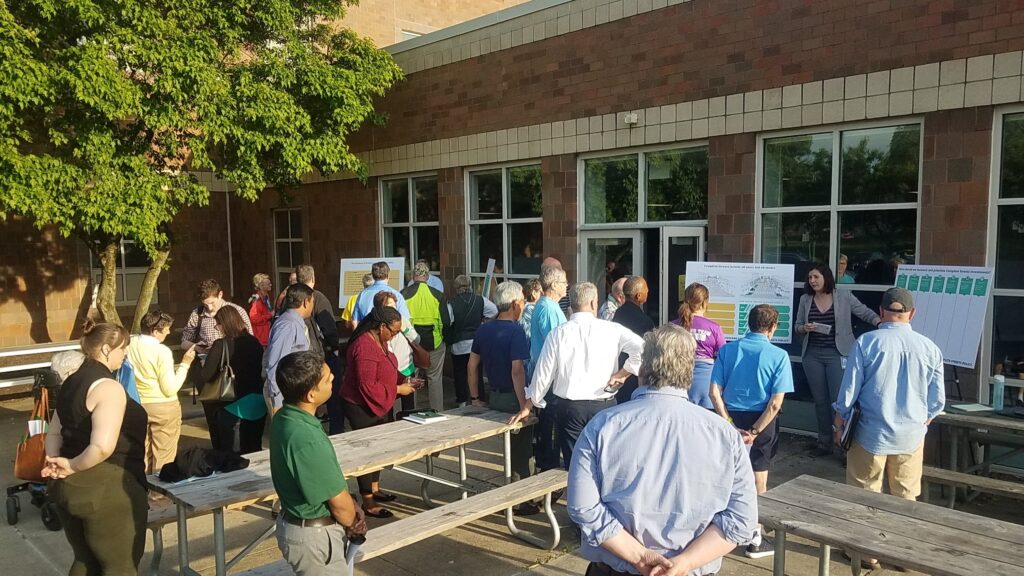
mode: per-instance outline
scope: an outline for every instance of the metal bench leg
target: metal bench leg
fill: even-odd
[[[831,551],[831,546],[825,544],[821,544],[819,554],[819,563],[818,576],[829,576]]]
[[[784,576],[785,572],[786,538],[786,530],[777,527],[775,530],[774,546],[775,552],[773,562],[773,570],[774,576]]]
[[[187,530],[187,512],[184,504],[177,503],[177,524],[178,540],[177,544],[179,559],[179,570],[181,574],[186,575],[192,573],[189,563],[188,541]]]
[[[459,451],[459,460],[460,482],[464,487],[468,479],[467,466],[467,462],[465,445],[460,445],[458,449]],[[468,490],[462,490],[461,497],[463,500],[468,498]]]
[[[151,561],[150,570],[151,576],[158,576],[160,562],[161,562],[163,550],[162,526],[152,527],[151,530],[153,537],[153,556]]]
[[[851,551],[850,553],[851,561],[850,565],[853,576],[860,576],[862,572],[862,557],[861,553]]]
[[[957,472],[959,468],[959,453],[960,431],[959,427],[952,427],[950,451],[950,469]],[[952,510],[955,506],[957,488],[956,485],[949,486],[950,492],[949,500],[947,506]]]
[[[218,576],[226,576],[225,545],[224,520],[224,509],[220,508],[213,511],[214,535],[215,573]]]
[[[435,507],[435,505],[432,501],[429,492],[430,480],[426,479],[423,479],[420,487],[421,497],[425,505],[429,508]],[[426,475],[434,476],[433,455],[426,455],[425,459]]]

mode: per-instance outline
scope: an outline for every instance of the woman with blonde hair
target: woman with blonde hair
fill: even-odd
[[[68,541],[75,554],[69,574],[100,574],[125,576],[136,573],[144,550],[148,503],[145,481],[145,445],[147,414],[143,407],[129,397],[112,373],[124,362],[130,335],[121,325],[86,323],[81,342],[81,348],[86,358],[79,369],[65,380],[57,399],[55,413],[46,438],[46,462],[41,476],[53,479],[48,492],[56,506]]]
[[[721,327],[715,322],[705,317],[709,298],[709,291],[703,284],[693,283],[685,288],[683,301],[679,308],[679,319],[673,322],[690,331],[697,343],[694,361],[693,380],[688,392],[690,401],[710,410],[714,409],[709,395],[712,370],[719,350],[726,343]]]
[[[263,273],[256,273],[252,279],[254,290],[248,301],[248,314],[252,328],[252,333],[264,348],[268,344],[271,325],[274,315],[274,307],[271,299],[272,283],[270,276]]]

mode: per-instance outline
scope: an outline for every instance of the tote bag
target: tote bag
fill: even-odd
[[[41,473],[45,465],[45,445],[46,431],[25,438],[17,445],[15,463],[15,476],[20,479],[32,482],[46,482]],[[48,391],[44,386],[40,391],[40,396],[33,409],[30,421],[38,420],[45,423],[49,414],[49,398]]]
[[[220,368],[217,374],[214,378],[203,385],[198,397],[200,401],[225,401],[232,402],[236,400],[235,389],[235,375],[230,365],[230,356],[228,350],[228,344],[225,340],[222,350],[222,355],[220,361]]]

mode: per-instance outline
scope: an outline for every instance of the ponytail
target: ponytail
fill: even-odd
[[[678,311],[681,326],[688,330],[692,328],[692,319],[696,311],[706,306],[710,294],[704,285],[697,283],[693,283],[685,288],[683,300]]]

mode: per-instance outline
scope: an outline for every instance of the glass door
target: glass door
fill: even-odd
[[[641,230],[602,230],[600,231],[580,231],[581,243],[580,281],[591,281],[599,288],[599,305],[604,302],[609,292],[611,284],[619,277],[642,273],[641,258],[643,251]]]
[[[686,284],[686,264],[691,261],[703,261],[705,257],[705,227],[666,227],[661,229],[661,259],[660,298],[661,324],[673,320],[677,317],[677,311],[683,297]]]

